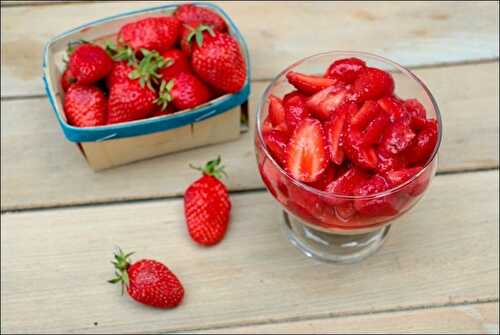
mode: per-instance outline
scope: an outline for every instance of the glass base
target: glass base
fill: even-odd
[[[302,220],[284,211],[285,224],[282,225],[291,243],[307,256],[323,261],[338,263],[354,263],[362,260],[376,252],[381,247],[385,240],[390,229],[390,225],[386,225],[378,230],[366,233],[355,235],[347,235],[327,233],[312,228],[304,224]]]

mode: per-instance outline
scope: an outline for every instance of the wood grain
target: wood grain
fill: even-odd
[[[498,171],[436,176],[428,193],[419,205],[393,226],[388,241],[378,253],[361,263],[353,265],[329,265],[308,259],[291,246],[280,231],[280,209],[267,192],[253,192],[232,196],[233,208],[231,226],[223,243],[210,249],[198,247],[189,240],[183,221],[182,201],[177,199],[128,204],[2,214],[1,235],[1,325],[3,333],[38,332],[162,332],[236,326],[250,324],[321,318],[436,305],[491,301],[499,297],[499,178]],[[119,294],[119,289],[105,282],[113,274],[109,261],[112,250],[117,245],[137,252],[137,257],[155,258],[165,262],[181,278],[187,292],[183,304],[175,310],[163,311],[146,308]]]
[[[452,5],[442,2],[379,3],[363,2],[297,2],[291,7],[278,2],[218,2],[234,20],[248,42],[254,79],[269,79],[288,65],[308,55],[331,50],[360,50],[377,53],[409,66],[474,61],[488,59],[498,59],[498,41],[499,29],[498,4],[494,2],[487,3],[457,2]],[[93,20],[135,9],[159,5],[165,3],[110,2],[63,5],[12,7],[2,7],[2,62],[1,97],[30,96],[43,94],[41,75],[42,48],[48,39],[62,32]],[[276,14],[285,19],[276,20]]]
[[[335,318],[270,324],[219,329],[213,330],[203,330],[198,333],[211,334],[326,334],[351,334],[355,333],[382,334],[420,334],[429,333],[433,334],[442,333],[465,334],[493,334],[498,333],[498,303],[486,303],[484,304],[468,305],[422,310],[417,310]]]
[[[261,188],[262,184],[257,172],[254,155],[252,130],[234,142],[174,154],[94,174],[75,146],[65,140],[46,98],[7,101],[2,101],[1,148],[1,210],[25,208],[60,206],[64,205],[162,197],[180,195],[191,180],[197,176],[197,172],[188,168],[188,162],[200,164],[221,153],[229,173],[228,185],[231,190],[244,190]],[[498,95],[498,62],[477,65],[468,65],[421,69],[415,72],[426,82],[437,99],[444,117],[444,141],[440,154],[440,171],[458,171],[498,167],[499,160]],[[253,83],[249,109],[252,126],[258,102],[267,82]]]

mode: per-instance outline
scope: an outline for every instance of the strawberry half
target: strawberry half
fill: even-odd
[[[376,68],[366,67],[359,74],[353,85],[353,90],[357,97],[357,101],[362,102],[369,100],[376,100],[387,95],[392,95],[394,88],[394,80],[390,74],[382,70]]]
[[[380,151],[385,153],[394,155],[399,153],[405,150],[410,144],[416,135],[410,127],[410,126],[405,124],[401,122],[397,122],[390,125],[385,132],[382,138],[380,145]]]
[[[297,124],[306,118],[310,117],[310,113],[306,107],[304,100],[302,96],[297,95],[288,99],[284,102],[285,112],[285,119],[288,130],[291,132],[296,128]]]
[[[264,141],[267,147],[271,153],[274,159],[283,167],[286,162],[286,149],[288,141],[288,137],[286,133],[280,131],[274,130],[269,131],[263,134]]]
[[[393,187],[399,185],[405,182],[411,178],[422,170],[422,167],[413,167],[415,168],[410,168],[397,170],[393,171],[388,171],[385,175],[386,180],[388,181],[392,188]]]
[[[329,121],[324,124],[325,129],[327,146],[330,156],[330,160],[334,163],[338,165],[342,164],[344,160],[344,151],[342,147],[342,139],[344,131],[344,127],[347,111],[342,110],[330,121]],[[349,108],[354,109],[356,108],[355,104],[351,104]]]
[[[438,138],[438,133],[437,124],[436,120],[429,120],[425,126],[416,136],[412,142],[408,147],[404,153],[405,156],[409,164],[414,165],[414,164],[423,165],[428,161],[436,146]]]
[[[345,83],[353,83],[357,78],[359,73],[366,67],[366,63],[360,59],[353,57],[351,58],[341,59],[334,62],[330,65],[325,75],[326,77],[334,79],[341,81]]]
[[[323,127],[319,121],[314,119],[306,118],[299,123],[288,143],[286,151],[286,170],[294,179],[304,182],[313,182],[317,180],[327,167],[329,162],[324,135]]]
[[[355,189],[362,183],[369,178],[369,175],[362,170],[356,167],[352,167],[328,185],[326,189],[327,192],[344,195],[353,195]]]
[[[389,195],[387,196],[379,197],[371,199],[356,199],[354,202],[354,206],[357,211],[362,214],[369,217],[388,216],[392,216],[398,214],[397,205],[394,196]],[[389,189],[390,187],[386,180],[380,176],[376,175],[371,178],[360,185],[355,189],[354,194],[358,196],[366,196],[385,191]]]
[[[347,87],[342,86],[336,85],[338,86],[330,86],[323,89],[312,96],[307,100],[306,105],[313,115],[319,119],[324,121],[330,119],[342,105],[346,102],[349,97],[349,92]]]
[[[283,102],[277,97],[273,95],[269,95],[269,117],[271,122],[273,126],[277,126],[285,122],[285,109],[283,105]]]
[[[389,124],[389,117],[384,113],[380,113],[375,119],[370,122],[366,128],[362,137],[362,143],[366,145],[371,145],[376,144],[380,141],[381,137],[385,130],[387,125]]]
[[[335,85],[338,81],[334,79],[318,76],[308,75],[300,73],[293,71],[289,71],[286,76],[290,84],[294,86],[298,90],[303,93],[307,95],[313,94],[317,92],[330,86]]]
[[[322,174],[318,179],[317,181],[308,184],[311,186],[319,190],[320,190],[324,191],[329,184],[334,181],[336,171],[334,166],[330,165],[328,165],[328,166]]]
[[[351,124],[354,128],[362,130],[375,118],[382,112],[378,105],[376,101],[366,101],[356,114],[354,114],[351,119]]]

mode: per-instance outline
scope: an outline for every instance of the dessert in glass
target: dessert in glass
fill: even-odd
[[[437,169],[437,153],[441,142],[442,122],[436,101],[424,83],[406,68],[380,56],[359,52],[329,52],[312,56],[299,61],[281,72],[265,90],[256,116],[255,144],[259,171],[268,190],[284,209],[282,224],[290,241],[306,255],[327,261],[347,263],[358,261],[375,252],[383,243],[393,222],[405,220],[400,218],[421,199]]]

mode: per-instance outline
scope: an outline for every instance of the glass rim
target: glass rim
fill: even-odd
[[[256,133],[267,159],[269,159],[279,172],[297,186],[305,189],[305,190],[325,198],[337,198],[349,200],[361,200],[379,198],[393,194],[404,188],[414,182],[430,168],[437,157],[438,152],[442,141],[442,120],[440,111],[437,103],[434,97],[424,82],[419,78],[409,69],[389,59],[372,53],[357,51],[345,51],[335,50],[316,54],[301,59],[295,62],[283,70],[275,77],[271,81],[264,91],[261,97],[256,117]],[[435,112],[438,126],[438,138],[435,148],[428,161],[424,164],[419,172],[403,183],[384,191],[364,196],[360,195],[349,195],[319,190],[290,176],[274,159],[268,150],[263,139],[261,124],[261,116],[267,101],[266,98],[274,84],[291,70],[297,66],[305,62],[314,58],[328,55],[334,56],[337,55],[374,59],[391,66],[395,68],[418,83],[423,89],[425,94],[430,101]]]

